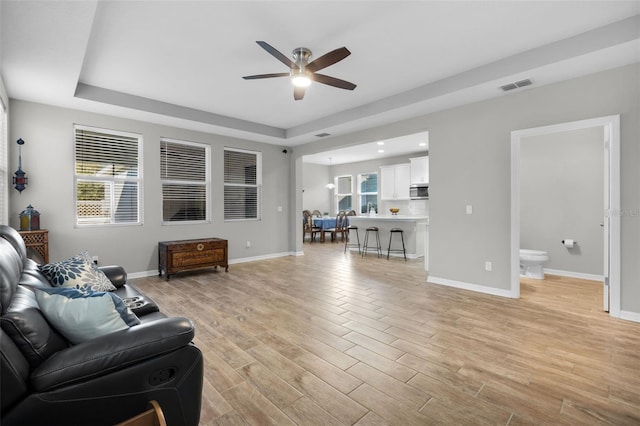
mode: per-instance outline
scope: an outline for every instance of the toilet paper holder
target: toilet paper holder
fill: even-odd
[[[569,248],[573,248],[573,247],[578,245],[578,242],[575,240],[568,239],[568,240],[563,239],[561,242],[565,247]]]

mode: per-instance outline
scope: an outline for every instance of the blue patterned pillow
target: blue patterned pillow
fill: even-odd
[[[104,292],[83,291],[73,288],[35,288],[35,295],[41,311],[45,317],[53,326],[58,331],[72,343],[77,344],[113,332],[126,329],[134,325],[140,324],[139,320],[118,296],[112,293]]]
[[[70,287],[82,290],[103,291],[113,291],[117,289],[100,269],[99,270],[91,260],[89,253],[85,251],[67,260],[38,266],[40,270],[54,287]]]

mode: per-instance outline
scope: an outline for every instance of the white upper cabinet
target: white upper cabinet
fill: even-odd
[[[409,191],[411,176],[411,165],[407,163],[389,166],[381,166],[381,173],[380,178],[381,182],[380,187],[381,200],[409,200],[410,191]]]
[[[410,180],[411,184],[429,183],[429,156],[424,156],[422,157],[410,158],[411,164],[411,178]]]

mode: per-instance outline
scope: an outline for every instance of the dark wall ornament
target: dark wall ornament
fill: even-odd
[[[15,189],[21,193],[25,188],[28,182],[28,179],[25,172],[22,170],[21,149],[24,144],[24,140],[20,138],[17,142],[19,149],[19,164],[18,169],[15,173],[15,175],[13,178],[13,184],[15,185]]]

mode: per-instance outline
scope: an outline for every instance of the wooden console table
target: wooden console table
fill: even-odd
[[[42,260],[45,264],[49,263],[48,233],[48,230],[35,230],[33,231],[18,231],[22,237],[25,243],[27,250],[27,255],[30,259],[29,252],[31,251],[35,252]]]
[[[158,269],[159,277],[164,272],[168,281],[172,274],[183,271],[203,268],[223,266],[228,273],[228,240],[217,238],[206,238],[204,239],[196,239],[158,242],[158,254],[159,258]]]

